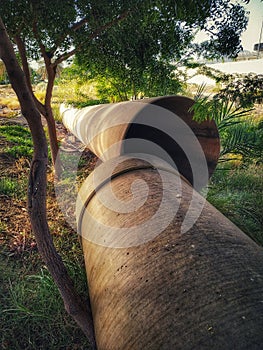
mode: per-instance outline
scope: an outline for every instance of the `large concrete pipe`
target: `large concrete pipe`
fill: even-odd
[[[203,198],[167,164],[156,163],[133,159],[124,160],[123,164],[119,159],[119,164],[113,174],[106,179],[105,175],[112,164],[102,163],[96,170],[97,174],[91,174],[82,187],[78,197],[77,210],[78,229],[82,237],[96,337],[98,349],[107,350],[161,350],[175,350],[206,349],[221,350],[262,349],[263,339],[263,250],[206,201],[201,215],[187,232],[181,234],[181,227],[194,194],[201,203]],[[147,198],[141,207],[128,212],[126,206],[131,206],[132,198],[140,198],[145,191],[145,182],[148,187]],[[104,200],[111,192],[118,199],[119,207],[111,208]],[[94,177],[103,180],[94,187]]]
[[[86,145],[100,158],[104,161],[123,154],[143,152],[155,155],[166,160],[170,163],[174,163],[180,173],[191,182],[195,189],[199,189],[206,185],[208,177],[214,172],[218,159],[220,145],[218,131],[213,121],[207,121],[199,123],[193,120],[193,113],[189,111],[194,102],[191,98],[180,96],[166,96],[136,101],[113,104],[105,104],[78,109],[68,108],[62,105],[61,111],[64,125],[79,139]],[[205,176],[204,169],[208,169],[209,174]],[[193,167],[197,173],[193,175]],[[137,142],[132,142],[135,138]]]
[[[85,111],[91,116],[84,122],[85,117],[74,110],[64,111],[64,120],[67,126],[99,156],[104,160],[84,182],[79,192],[76,207],[78,230],[82,238],[98,350],[177,349],[262,349],[263,340],[263,250],[197,193],[191,184],[197,183],[196,189],[206,182],[197,174],[205,172],[199,167],[199,160],[204,165],[200,151],[194,140],[191,132],[176,120],[175,127],[177,133],[185,133],[165,147],[165,136],[154,129],[159,123],[148,122],[149,113],[154,120],[154,111],[164,121],[168,120],[168,136],[172,123],[169,118],[181,114],[192,131],[196,132],[198,141],[205,154],[205,161],[212,172],[217,160],[219,147],[218,136],[212,123],[194,128],[189,113],[182,100],[181,112],[176,111],[175,100],[180,106],[180,99],[169,97],[170,103],[167,114],[162,111],[164,106],[132,102],[116,107],[95,107]],[[130,129],[134,139],[144,137],[166,149],[163,153],[146,149],[148,155],[141,155],[136,146],[125,145]],[[181,157],[191,157],[190,162],[177,160]],[[125,125],[121,132],[116,129],[118,123]],[[117,112],[118,108],[124,108],[118,113],[124,117],[121,123]],[[211,149],[205,146],[205,139],[211,143]],[[143,133],[139,130],[144,122],[146,126]],[[117,141],[117,147],[106,150]],[[108,112],[103,113],[100,108],[107,108]],[[134,107],[134,116],[128,114]],[[162,101],[162,98],[148,101]],[[144,119],[142,110],[147,112]],[[186,220],[188,229],[184,230]],[[158,142],[161,135],[164,139]],[[112,124],[117,117],[118,122]]]

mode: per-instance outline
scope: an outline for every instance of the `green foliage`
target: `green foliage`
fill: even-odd
[[[76,107],[81,108],[90,105],[109,102],[109,99],[99,100],[98,97],[96,83],[91,79],[89,74],[80,67],[73,63],[69,66],[64,69],[63,70],[57,82],[56,89],[54,89],[54,94],[55,98],[58,103],[56,107],[59,116],[59,105],[66,102],[66,103]]]
[[[183,91],[183,82],[176,73],[176,62],[185,63],[192,54],[207,52],[211,49],[214,55],[224,54],[231,55],[236,55],[236,51],[240,50],[239,36],[246,26],[247,22],[243,6],[230,4],[227,0],[209,2],[177,2],[176,6],[170,1],[164,3],[156,0],[156,4],[145,1],[134,16],[134,9],[129,17],[104,32],[77,54],[78,64],[86,68],[99,83],[99,93],[103,98],[108,94],[112,100],[126,100],[132,97],[137,98],[139,93],[143,96],[151,96],[175,94]],[[196,28],[205,29],[209,33],[213,32],[210,47],[198,46],[192,44]],[[227,53],[225,46],[215,47],[215,39],[218,35],[219,44],[225,37],[230,44]]]
[[[162,94],[167,94],[178,91],[178,82],[173,84],[172,70],[175,68],[168,62],[178,56],[185,46],[189,45],[192,35],[189,28],[185,27],[175,20],[173,15],[167,20],[167,9],[165,6],[155,7],[148,7],[145,1],[144,8],[141,9],[141,14],[138,16],[131,15],[125,20],[105,32],[99,37],[92,41],[85,51],[78,55],[78,62],[85,66],[90,73],[99,80],[100,86],[100,94],[105,95],[103,88],[103,82],[105,90],[109,90],[110,95],[114,94],[119,96],[120,100],[128,99],[132,96],[136,97],[140,91],[149,96],[159,94],[161,89]]]
[[[6,154],[7,154],[14,158],[18,159],[21,157],[25,157],[31,159],[33,154],[33,150],[32,148],[28,148],[28,146],[20,145],[14,145],[16,146],[8,147],[5,150]]]
[[[183,61],[193,54],[212,51],[215,55],[235,55],[240,48],[239,36],[246,27],[247,22],[246,13],[241,5],[235,4],[228,0],[179,1],[175,2],[171,0],[165,1],[119,1],[68,0],[61,5],[60,0],[49,2],[42,0],[38,1],[20,0],[15,2],[11,0],[1,0],[1,15],[10,35],[14,38],[18,35],[25,44],[28,56],[38,60],[44,53],[53,60],[55,66],[70,57],[75,53],[79,53],[79,60],[83,63],[97,76],[101,74],[106,78],[116,78],[118,83],[122,82],[128,83],[134,95],[141,90],[147,95],[166,94],[178,91],[178,80],[173,84],[174,77],[172,73],[174,68],[171,62]],[[198,28],[204,30],[211,36],[211,40],[207,43],[198,47],[192,44],[192,40]],[[74,53],[71,47],[75,47]]]
[[[215,58],[223,56],[236,57],[241,48],[240,36],[242,32],[246,27],[248,22],[246,15],[245,10],[241,4],[220,0],[221,1],[212,1],[211,4],[212,20],[205,21],[203,29],[210,34],[209,40],[201,43],[199,51],[205,58]],[[227,17],[223,14],[227,12]]]
[[[129,98],[133,95],[131,83],[126,80],[125,77],[121,78],[117,76],[111,76],[107,71],[105,75],[98,72],[95,76],[94,80],[96,85],[97,94],[101,99],[106,100],[110,102],[117,102],[129,100]]]
[[[62,85],[69,83],[67,82],[72,82],[73,85],[76,84],[80,86],[87,82],[91,78],[91,74],[85,69],[84,69],[78,65],[74,61],[73,63],[63,69],[60,76],[58,80],[58,83]]]
[[[14,142],[25,142],[27,145],[31,137],[31,135],[28,129],[28,128],[23,127],[18,125],[1,125],[0,128],[1,134],[3,134],[5,138],[9,141]],[[32,146],[32,141],[31,144]]]
[[[88,71],[88,76],[96,79],[98,83],[99,98],[113,101],[126,100],[132,97],[145,96],[150,96],[176,94],[184,89],[183,83],[174,72],[176,63],[186,63],[190,57],[200,54],[215,56],[223,55],[234,56],[241,48],[239,37],[247,24],[247,18],[243,7],[239,4],[235,4],[230,0],[173,1],[175,0],[160,1],[118,0],[114,1],[98,0],[66,0],[62,4],[60,0],[54,0],[50,2],[43,0],[36,1],[26,0],[1,0],[1,15],[10,35],[15,42],[19,37],[24,44],[28,58],[32,59],[44,59],[44,72],[31,72],[33,81],[46,78],[47,69],[51,66],[57,74],[60,63],[69,59],[76,53],[78,60]],[[200,45],[193,43],[193,39],[198,30],[205,30],[210,37],[208,41]]]
[[[226,156],[229,154],[242,155],[244,161],[249,162],[253,160],[262,161],[263,157],[263,130],[256,125],[250,121],[246,121],[240,124],[231,126],[231,127],[225,130],[223,137],[223,148],[221,152],[221,157]]]
[[[69,103],[73,106],[77,108],[83,108],[88,106],[92,106],[100,104],[105,104],[109,102],[109,101],[105,99],[106,100],[101,99],[99,100],[94,100],[78,101],[80,102],[76,101],[69,101]]]
[[[263,75],[257,75],[250,73],[252,74],[246,75],[241,78],[235,77],[226,87],[222,89],[218,95],[221,98],[229,98],[241,107],[246,108],[253,106],[254,103],[263,103]]]
[[[216,123],[219,131],[226,129],[228,126],[232,126],[241,122],[244,118],[248,116],[252,109],[244,109],[238,106],[232,101],[228,99],[220,99],[217,94],[211,98],[211,96],[204,96],[203,98],[204,85],[199,88],[195,97],[195,103],[191,110],[195,111],[194,112],[194,119],[199,122],[206,120],[214,120]]]
[[[1,0],[1,16],[11,36],[19,35],[25,43],[29,57],[37,60],[41,57],[41,53],[39,45],[40,41],[45,47],[46,51],[52,55],[54,47],[55,47],[60,39],[62,34],[68,31],[68,24],[74,22],[76,15],[76,11],[74,7],[73,1],[68,1],[64,2],[62,7],[60,1],[56,0],[46,3],[48,2],[42,0],[38,1],[21,0],[17,1],[7,0]],[[62,47],[65,49],[69,48],[72,42],[69,40],[63,40]]]

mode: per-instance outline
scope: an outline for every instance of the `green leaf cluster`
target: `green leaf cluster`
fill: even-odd
[[[263,74],[248,73],[250,74],[240,74],[236,73],[230,74],[222,72],[219,70],[209,67],[205,65],[198,66],[198,74],[202,74],[210,78],[215,80],[215,82],[222,85],[222,87],[217,95],[218,98],[225,98],[235,102],[239,106],[244,108],[248,108],[252,107],[256,103],[262,103],[263,99]]]
[[[253,122],[252,115],[253,108],[245,108],[229,97],[230,96],[221,95],[221,92],[211,98],[210,96],[203,96],[204,86],[201,86],[198,91],[196,97],[196,101],[191,110],[194,111],[194,119],[200,122],[207,120],[215,120],[220,135],[221,145],[221,151],[220,153],[221,161],[226,161],[232,159],[232,155],[241,156],[245,162],[257,161],[258,162],[262,161],[263,157],[263,133],[262,122]]]

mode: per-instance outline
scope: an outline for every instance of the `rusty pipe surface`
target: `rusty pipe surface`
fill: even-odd
[[[82,237],[95,330],[98,349],[106,350],[117,349],[127,350],[192,349],[261,349],[263,340],[263,252],[261,248],[211,205],[193,189],[187,181],[168,164],[161,161],[119,158],[116,166],[113,160],[101,164],[86,180],[80,190],[77,203],[77,217],[79,233]],[[193,196],[203,207],[197,219],[187,232],[182,233],[182,226],[190,207]],[[111,176],[107,175],[113,166],[114,170]]]
[[[125,154],[143,152],[155,155],[174,165],[183,176],[198,190],[206,185],[208,179],[214,171],[218,160],[220,149],[219,135],[214,121],[207,121],[199,123],[193,120],[193,112],[189,112],[194,102],[191,98],[180,96],[167,96],[112,104],[105,104],[78,109],[62,107],[61,111],[64,125],[83,143],[89,147],[91,151],[104,161]],[[204,175],[204,169],[208,169],[208,173]],[[195,175],[193,169],[197,170]]]
[[[125,349],[169,349],[260,349],[263,341],[263,250],[197,193],[193,187],[198,188],[206,183],[208,176],[204,176],[201,166],[207,166],[209,175],[213,170],[219,154],[219,141],[213,123],[197,125],[190,120],[189,107],[193,102],[183,98],[168,97],[146,100],[142,102],[129,102],[124,104],[92,107],[82,112],[72,110],[64,111],[63,120],[70,130],[104,160],[84,182],[78,194],[76,208],[78,231],[82,239],[98,349],[106,350]],[[145,143],[138,142],[146,135],[147,142],[158,143],[157,151],[151,152]],[[169,137],[169,129],[173,128],[175,132],[168,141],[169,147],[165,145],[162,123]],[[131,138],[136,138],[136,144],[124,144]],[[140,147],[146,147],[146,154],[140,155]],[[165,148],[165,154],[159,152],[158,147]],[[205,145],[211,141],[211,148]],[[178,116],[185,124],[177,120]],[[178,132],[183,138],[177,137]]]

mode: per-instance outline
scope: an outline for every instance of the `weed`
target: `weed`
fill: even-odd
[[[18,125],[10,125],[6,126],[0,126],[0,135],[4,137],[7,141],[9,141],[10,146],[6,147],[4,151],[7,154],[15,159],[18,159],[22,157],[27,157],[25,158],[31,159],[32,158],[33,150],[33,146],[30,132],[29,132],[28,128],[23,127]]]
[[[52,102],[54,103],[52,103],[52,107],[53,115],[55,120],[61,122],[62,120],[61,115],[59,109],[60,111],[60,104]]]
[[[44,103],[45,101],[45,97],[46,93],[45,90],[38,90],[34,93],[36,97],[41,103]]]
[[[228,156],[233,153],[237,156],[241,155],[246,163],[251,159],[259,161],[262,159],[263,137],[263,130],[260,126],[260,121],[256,122],[254,118],[252,117],[255,112],[253,108],[248,109],[236,104],[235,101],[228,98],[218,98],[217,95],[212,98],[208,96],[203,97],[204,85],[201,85],[195,97],[196,101],[191,109],[194,113],[194,119],[199,122],[206,120],[214,120],[217,126],[220,135],[221,145],[220,160],[225,162],[232,158]]]
[[[7,154],[12,157],[16,159],[18,159],[22,157],[31,158],[32,158],[33,153],[33,149],[26,146],[20,145],[16,146],[8,147],[5,149],[6,154]]]
[[[2,195],[11,197],[17,195],[18,192],[20,192],[20,187],[16,180],[9,178],[4,177],[0,179],[0,194]]]
[[[19,109],[20,107],[20,105],[18,101],[17,97],[13,96],[11,97],[0,97],[0,105],[6,106],[11,109]]]
[[[7,229],[7,226],[5,222],[0,219],[0,234],[4,233]]]

